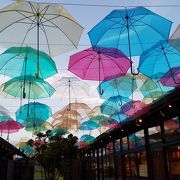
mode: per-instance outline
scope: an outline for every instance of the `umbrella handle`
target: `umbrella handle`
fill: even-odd
[[[103,95],[104,91],[101,87],[101,85],[99,85],[99,91],[100,95]]]
[[[134,71],[133,73],[132,64],[131,62],[131,74],[134,75],[138,75],[140,73],[139,68],[137,68],[137,72],[135,73]]]

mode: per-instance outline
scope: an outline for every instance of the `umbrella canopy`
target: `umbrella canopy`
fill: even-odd
[[[47,120],[52,114],[51,108],[45,104],[40,103],[36,102],[31,102],[31,103],[23,105],[22,107],[17,110],[15,114],[16,114],[16,121],[25,126],[30,122],[33,122],[37,120],[40,122],[43,122]]]
[[[180,66],[177,67],[173,68],[166,73],[161,77],[160,82],[165,86],[169,86],[165,88],[172,87],[180,88]],[[173,77],[172,75],[173,73]]]
[[[64,7],[58,4],[49,3],[39,3],[27,1],[17,1],[5,7],[0,10],[0,21],[3,22],[0,26],[0,32],[1,45],[9,47],[19,44],[19,46],[26,46],[28,45],[39,50],[41,50],[52,56],[52,57],[62,53],[76,48],[80,39],[83,29],[77,22],[64,8]],[[14,31],[16,33],[14,36]]]
[[[37,120],[33,122],[34,121],[29,121],[29,123],[26,123],[26,125],[25,130],[28,131],[33,132],[31,133],[35,134],[46,131],[49,129],[43,124],[44,123],[40,120],[35,119]]]
[[[107,119],[109,120],[105,120],[101,121],[101,125],[104,126],[111,128],[114,128],[119,126],[119,122],[117,120],[111,119]]]
[[[149,112],[150,108],[150,106],[141,102],[142,101],[133,101],[125,104],[121,107],[121,111],[119,112],[126,114],[128,116],[139,116],[145,113]]]
[[[33,157],[36,153],[36,151],[33,147],[29,146],[25,146],[18,148],[29,157]]]
[[[103,114],[101,112],[100,106],[96,106],[87,114],[89,118],[90,116],[90,118],[96,116]]]
[[[134,92],[137,87],[137,85],[135,79],[135,78],[139,76],[132,76],[128,74],[125,76],[117,78],[107,81],[101,83],[101,89],[103,89],[103,94],[101,94],[99,86],[97,89],[99,94],[101,98],[106,99],[108,99],[113,96],[119,96],[128,97]]]
[[[12,47],[8,49],[0,55],[0,73],[11,77],[24,76],[33,76],[35,75],[37,71],[36,67],[37,61],[37,50],[30,47]],[[57,71],[55,63],[51,58],[50,56],[49,56],[45,53],[41,51],[39,51],[39,67],[40,65],[39,77],[43,79],[47,78],[57,73]]]
[[[99,123],[100,125],[100,122],[105,120],[109,119],[109,117],[104,115],[99,115],[92,117],[88,120],[91,121],[93,121]]]
[[[60,128],[55,128],[51,130],[51,134],[52,136],[59,135],[64,135],[68,133],[66,129]]]
[[[180,24],[179,24],[172,35],[169,40],[169,44],[175,48],[179,51],[180,51]]]
[[[88,34],[93,48],[97,46],[100,47],[116,48],[121,50],[125,55],[129,56],[131,61],[131,56],[138,56],[144,52],[147,49],[160,40],[168,39],[171,26],[172,22],[149,10],[143,7],[135,7],[137,8],[118,10],[114,10],[109,14],[101,21],[94,27],[91,30]],[[132,71],[132,65],[131,67],[131,73]]]
[[[149,49],[142,54],[140,58],[139,69],[141,73],[149,77],[150,78],[158,79],[162,77],[167,71],[169,71],[171,72],[171,76],[176,84],[178,84],[178,82],[176,82],[174,78],[173,73],[171,70],[172,68],[180,66],[180,60],[179,62],[180,56],[180,52],[179,52],[174,48],[167,43],[167,41],[159,41],[159,42]]]
[[[86,134],[80,137],[80,141],[83,141],[89,143],[93,143],[91,142],[95,141],[96,138],[90,135],[90,134]]]
[[[119,123],[127,119],[129,117],[127,115],[122,113],[123,112],[120,112],[113,114],[110,116],[110,120],[111,119],[115,120]]]
[[[12,119],[9,114],[9,111],[7,109],[0,105],[0,122],[8,120],[12,120]]]
[[[102,103],[100,107],[101,108],[101,112],[104,114],[111,115],[118,112],[119,110],[120,112],[120,107],[124,104],[132,100],[129,100],[131,99],[121,96],[115,96],[111,97],[107,100]]]
[[[70,56],[70,59],[68,69],[70,71],[82,79],[87,80],[91,80],[102,81],[111,79],[125,75],[125,74],[128,70],[130,66],[130,61],[123,53],[118,50],[111,50],[112,52],[110,53],[110,49],[102,48],[97,48],[93,50],[94,49],[90,48],[87,49]]]
[[[1,122],[0,123],[0,131],[4,133],[9,133],[7,134],[12,133],[18,132],[22,127],[23,129],[23,126],[15,121],[13,120],[9,120]]]
[[[37,80],[34,76],[26,76],[24,80],[24,77],[16,77],[8,81],[3,84],[3,91],[15,97],[22,98],[37,99],[50,97],[55,91],[55,89],[48,83],[42,79],[38,78]]]
[[[83,82],[79,79],[76,77],[64,77],[56,81],[52,84],[55,89],[56,89],[56,93],[53,95],[57,98],[64,98],[69,100],[68,104],[69,103],[71,102],[71,99],[74,99],[88,97],[89,95],[89,90],[90,90],[87,84]]]
[[[83,121],[85,122],[81,123],[80,130],[94,130],[100,127],[99,123],[96,122],[92,120],[91,121],[89,120],[87,121]]]
[[[147,79],[147,81],[146,79],[140,89],[141,93],[143,94],[144,98],[149,98],[156,99],[161,97],[162,96],[163,96],[172,90],[174,88],[168,87],[163,86],[159,81],[158,81]]]

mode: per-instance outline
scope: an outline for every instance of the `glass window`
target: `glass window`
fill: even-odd
[[[178,179],[176,180],[180,179],[180,146],[172,146],[174,147],[169,147],[167,150],[167,159],[168,163],[169,175],[170,180],[174,180]]]
[[[161,142],[162,140],[161,135],[160,126],[156,126],[148,129],[149,136],[149,140],[150,144],[157,143],[157,142]]]
[[[166,140],[168,140],[180,138],[180,127],[179,118],[177,117],[170,119],[164,122],[164,129],[166,137]]]
[[[147,159],[145,151],[138,153],[137,156],[137,160],[139,175],[141,177],[148,177],[147,170]]]

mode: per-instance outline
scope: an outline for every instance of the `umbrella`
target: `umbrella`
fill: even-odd
[[[18,132],[22,127],[23,129],[23,126],[15,121],[13,120],[8,120],[0,122],[0,131],[3,133],[7,133],[8,134],[7,137],[8,142],[9,140],[9,135],[10,133],[14,133]]]
[[[101,121],[101,125],[104,126],[111,128],[114,128],[119,126],[119,122],[117,120],[111,119],[108,119]]]
[[[112,114],[110,117],[110,119],[116,120],[119,124],[120,123],[128,118],[128,116],[127,115],[122,113],[123,112],[119,112]]]
[[[137,85],[135,81],[135,77],[139,77],[137,76],[132,76],[128,74],[125,76],[117,78],[107,81],[101,83],[101,88],[102,88],[104,92],[102,95],[100,92],[99,86],[97,89],[99,93],[101,98],[106,99],[108,99],[113,96],[119,96],[128,97],[134,92],[137,87]]]
[[[179,52],[174,48],[167,43],[167,41],[159,41],[159,42],[149,49],[142,54],[140,58],[139,69],[141,73],[149,77],[150,78],[158,79],[162,77],[167,71],[171,71],[170,72],[175,84],[178,84],[178,82],[176,82],[176,80],[173,75],[172,68],[180,66],[180,60],[179,62],[180,56],[180,52]]]
[[[143,94],[144,98],[149,98],[156,99],[161,97],[162,96],[163,96],[172,90],[174,88],[168,87],[163,86],[159,81],[158,81],[147,79],[146,79],[140,89],[141,93]]]
[[[9,111],[7,109],[0,105],[0,122],[8,120],[12,120],[12,119],[9,114]]]
[[[83,141],[89,143],[93,143],[91,142],[95,141],[96,138],[88,134],[84,134],[86,135],[82,135],[80,138],[80,141]]]
[[[111,79],[125,75],[125,74],[128,70],[130,66],[130,62],[128,58],[122,53],[118,50],[113,50],[113,48],[109,54],[110,50],[105,48],[97,48],[94,50],[91,48],[89,48],[70,56],[70,59],[68,69],[70,71],[79,77],[84,80],[91,80],[102,81]]]
[[[51,56],[55,56],[73,49],[76,48],[80,39],[83,29],[76,21],[61,5],[55,4],[39,3],[27,1],[17,1],[5,7],[0,10],[0,21],[3,22],[0,26],[0,34],[1,44],[7,47],[18,44],[21,46],[25,46],[29,45],[32,47],[37,49],[38,53],[40,49],[45,52]],[[39,73],[39,59],[37,59],[37,73]],[[13,34],[16,32],[16,35]]]
[[[12,47],[8,49],[0,55],[0,73],[11,77],[24,76],[34,76],[37,71],[36,69],[37,57],[37,50],[30,47]],[[43,79],[47,78],[57,73],[57,71],[55,63],[47,54],[41,51],[39,51],[39,67],[40,65],[39,77]]]
[[[179,24],[170,38],[168,42],[169,42],[169,44],[175,48],[179,51],[180,51],[180,24]]]
[[[29,121],[29,123],[26,123],[25,130],[28,131],[32,132],[34,134],[38,134],[36,133],[47,131],[48,129],[43,123],[41,120],[36,119],[33,123],[33,121]]]
[[[90,116],[90,118],[96,116],[103,114],[101,112],[100,106],[96,106],[87,114],[89,118]]]
[[[38,123],[46,121],[52,114],[51,109],[51,108],[45,104],[40,103],[36,102],[31,102],[31,103],[23,105],[22,107],[17,110],[15,114],[16,114],[16,121],[25,126],[30,122],[35,123],[37,120],[38,122]]]
[[[55,91],[55,89],[48,83],[42,79],[38,78],[37,80],[34,76],[25,76],[25,82],[23,77],[16,77],[8,81],[3,84],[3,91],[15,97],[24,98],[35,99],[46,98],[51,96]],[[23,92],[24,90],[24,94]]]
[[[149,112],[150,108],[150,106],[141,102],[142,101],[136,101],[138,100],[134,101],[124,104],[121,108],[121,111],[119,112],[126,114],[128,116],[139,116],[148,112]]]
[[[59,135],[64,135],[68,133],[67,130],[66,130],[62,128],[55,128],[51,130],[51,134],[52,136]]]
[[[107,100],[102,103],[100,107],[101,108],[101,112],[104,114],[111,115],[119,111],[120,111],[120,107],[127,102],[131,101],[129,100],[131,99],[121,96],[114,96],[112,97],[111,97]]]
[[[165,86],[169,86],[165,88],[172,87],[180,88],[180,66],[177,67],[175,67],[170,70],[161,77],[160,82]],[[173,73],[173,77],[172,75]]]
[[[92,120],[91,121],[89,120],[87,121],[83,121],[85,122],[81,123],[80,130],[94,130],[100,127],[99,123],[96,122]]]
[[[94,47],[99,46],[97,47],[115,48],[119,49],[126,55],[130,57],[132,63],[131,57],[134,56],[138,56],[144,52],[147,49],[160,40],[168,39],[171,26],[172,22],[149,10],[143,7],[135,7],[137,8],[118,10],[114,10],[109,14],[101,21],[94,27],[91,30],[88,34],[93,48]],[[131,74],[137,74],[133,71],[132,64],[131,62]]]
[[[18,148],[29,157],[33,157],[36,153],[36,151],[33,147],[29,146],[25,146]]]
[[[62,98],[68,98],[70,103],[72,97],[73,99],[87,97],[89,96],[89,88],[87,84],[81,81],[76,77],[64,77],[56,81],[52,84],[53,86],[56,90],[55,97]]]

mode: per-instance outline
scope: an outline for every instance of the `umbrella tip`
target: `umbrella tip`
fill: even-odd
[[[37,72],[35,75],[35,79],[38,79],[39,74]]]

